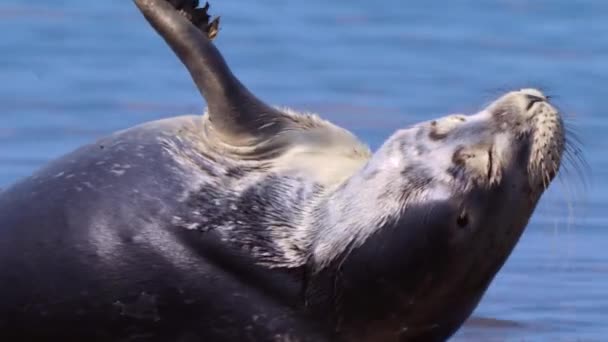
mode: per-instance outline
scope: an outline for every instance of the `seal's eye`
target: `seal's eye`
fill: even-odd
[[[459,215],[457,218],[457,224],[460,228],[464,228],[468,225],[469,221],[469,218],[467,213],[463,210]]]

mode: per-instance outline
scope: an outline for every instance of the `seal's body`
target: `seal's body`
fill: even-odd
[[[506,94],[477,114],[449,116],[396,131],[374,154],[351,133],[313,115],[268,106],[248,91],[232,74],[210,40],[217,35],[218,20],[208,23],[207,6],[198,10],[196,0],[134,0],[142,13],[188,68],[210,110],[202,117],[188,116],[152,122],[113,135],[70,153],[0,194],[0,334],[12,340],[42,340],[73,339],[107,341],[312,341],[335,340],[374,341],[442,341],[452,335],[471,313],[513,249],[546,186],[558,172],[565,146],[564,127],[559,113],[538,90],[524,89]]]
[[[157,341],[206,340],[262,341],[274,336],[296,335],[314,340],[321,340],[310,327],[302,333],[308,324],[297,319],[298,313],[288,306],[299,294],[302,285],[290,275],[263,272],[236,249],[225,248],[220,229],[202,234],[191,227],[185,227],[180,217],[194,217],[186,199],[192,193],[210,208],[199,207],[201,217],[217,219],[206,228],[233,222],[237,216],[230,207],[238,204],[228,184],[213,186],[215,182],[239,182],[237,164],[231,170],[226,163],[217,166],[200,152],[197,139],[187,139],[188,134],[201,129],[202,117],[181,117],[142,125],[76,150],[9,189],[0,196],[0,263],[2,270],[0,313],[1,335],[12,340],[52,340],[63,338],[106,341],[133,340]],[[256,221],[255,216],[247,218],[245,213],[243,220]],[[285,299],[276,300],[280,293],[284,293]],[[271,191],[262,185],[260,191]],[[216,192],[206,197],[205,191]]]

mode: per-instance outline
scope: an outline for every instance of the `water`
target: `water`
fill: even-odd
[[[605,213],[608,172],[606,101],[608,78],[608,2],[603,0],[401,1],[332,1],[311,0],[306,2],[221,0],[212,3],[213,13],[222,15],[223,28],[217,43],[237,75],[256,93],[269,102],[317,112],[353,131],[375,148],[398,127],[449,113],[475,111],[506,90],[527,86],[543,87],[567,115],[581,138],[591,172],[585,178],[589,187],[585,191],[575,172],[563,176],[563,184],[556,182],[544,197],[519,245],[490,288],[468,325],[460,331],[453,341],[602,341],[608,339],[608,219]],[[177,114],[201,112],[203,104],[183,67],[127,0],[82,1],[2,0],[0,10],[0,187],[4,187],[54,158],[110,132],[143,122]]]

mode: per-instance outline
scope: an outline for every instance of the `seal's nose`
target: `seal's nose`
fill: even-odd
[[[531,109],[533,105],[540,102],[544,102],[548,100],[547,96],[546,96],[540,91],[536,89],[530,88],[526,88],[528,89],[522,89],[517,92],[523,97],[523,98],[525,102],[526,102],[525,107],[527,111]]]
[[[495,101],[489,106],[485,110],[500,122],[505,123],[511,123],[516,126],[533,117],[540,111],[542,111],[546,108],[552,107],[548,101],[548,97],[539,90],[532,88],[526,88],[518,90],[512,91],[504,95]]]
[[[529,94],[525,95],[527,98],[528,104],[527,102],[526,110],[530,110],[534,104],[540,102],[544,102],[545,100],[545,99],[534,95],[530,95]]]

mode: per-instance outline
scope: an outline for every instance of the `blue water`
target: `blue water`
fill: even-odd
[[[450,113],[476,111],[506,90],[527,86],[540,87],[553,97],[581,138],[589,167],[583,178],[572,166],[543,198],[523,238],[469,322],[453,341],[608,341],[608,180],[608,120],[606,116],[608,88],[608,0],[491,0],[412,1],[394,0],[364,1],[251,1],[219,0],[212,3],[213,14],[221,14],[223,27],[217,44],[235,72],[250,89],[269,102],[317,112],[351,130],[375,148],[393,131],[410,123]],[[75,0],[3,0],[0,4],[0,187],[5,187],[54,158],[110,132],[150,120],[186,113],[200,113],[204,105],[184,68],[128,0],[81,1]]]

